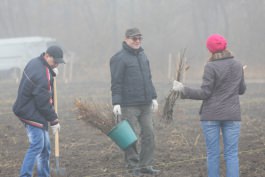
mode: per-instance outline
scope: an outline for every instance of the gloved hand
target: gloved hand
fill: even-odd
[[[158,103],[156,99],[153,99],[152,102],[152,108],[153,112],[157,112],[158,108]]]
[[[121,109],[120,105],[114,105],[113,110],[114,115],[117,117],[120,115],[121,115]]]
[[[172,88],[174,91],[183,92],[184,88],[183,84],[182,83],[177,81],[178,80],[174,80],[173,83],[173,88]]]
[[[60,124],[59,123],[57,124],[51,126],[51,128],[54,135],[58,130],[59,133],[60,129]]]
[[[56,76],[60,73],[59,72],[58,68],[53,68],[53,72],[57,75]]]

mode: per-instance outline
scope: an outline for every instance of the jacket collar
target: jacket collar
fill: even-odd
[[[234,56],[232,55],[230,51],[226,50],[224,50],[224,51],[212,54],[212,55],[209,59],[209,61],[213,61],[217,60],[228,59],[234,58]]]
[[[56,76],[56,74],[47,62],[44,58],[44,54],[46,53],[42,53],[39,58],[40,58],[41,62],[47,67],[48,67],[49,70],[52,75],[52,76]]]
[[[141,52],[145,50],[141,47],[138,49],[134,49],[127,45],[126,42],[123,42],[122,45],[125,50],[135,55],[137,55]]]

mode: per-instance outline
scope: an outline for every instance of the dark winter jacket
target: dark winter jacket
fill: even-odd
[[[183,98],[199,100],[203,100],[200,112],[201,119],[202,121],[207,120],[207,121],[216,120],[226,120],[237,121],[241,120],[240,104],[239,99],[239,95],[244,94],[246,87],[244,80],[243,66],[236,60],[231,56],[226,57],[221,57],[214,59],[210,61],[205,65],[203,78],[203,82],[200,89],[195,89],[187,87],[184,87],[184,92],[182,96]]]
[[[157,97],[155,89],[152,82],[152,78],[150,69],[149,62],[142,48],[137,49],[133,49],[123,42],[123,46],[122,50],[117,53],[111,58],[110,62],[111,80],[112,102],[113,105],[119,104],[122,106],[131,106],[149,104]]]
[[[53,105],[53,77],[55,74],[44,59],[42,54],[41,56],[31,60],[24,69],[21,81],[19,86],[17,98],[13,106],[13,111],[18,118],[23,122],[31,125],[48,130],[48,121],[53,125],[58,123],[57,115],[55,112]]]

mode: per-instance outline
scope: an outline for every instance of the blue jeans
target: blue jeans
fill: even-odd
[[[20,172],[20,177],[31,177],[34,169],[35,162],[37,162],[37,169],[38,177],[49,177],[50,175],[49,163],[50,151],[50,140],[48,131],[29,125],[26,125],[27,134],[29,141],[30,144],[27,152],[25,155],[22,166]]]
[[[207,159],[208,177],[220,177],[219,167],[220,165],[220,131],[222,131],[223,140],[224,148],[224,157],[226,165],[226,177],[239,177],[239,166],[238,151],[238,147],[240,131],[240,121],[201,121],[201,125],[203,130],[205,140],[207,149]]]

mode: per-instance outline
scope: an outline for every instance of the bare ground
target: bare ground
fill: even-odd
[[[104,100],[110,103],[110,96],[109,85],[105,83],[80,83],[68,84],[58,83],[59,113],[61,121],[60,144],[60,166],[66,168],[69,177],[130,177],[124,167],[122,151],[106,136],[92,127],[77,119],[73,104],[75,98],[92,98],[95,100]],[[154,161],[154,166],[161,170],[161,177],[206,177],[205,154],[205,145],[200,126],[198,112],[201,101],[182,100],[177,102],[173,121],[170,125],[161,121],[160,114],[154,114],[154,121],[156,132],[156,153]],[[264,130],[265,124],[264,119],[265,111],[264,107],[265,101],[265,84],[249,84],[247,93],[241,97],[242,113],[242,120],[241,137],[239,146],[240,152],[240,169],[241,177],[260,177],[265,176],[265,135]],[[25,130],[23,126],[11,112],[11,107],[15,99],[17,89],[18,85],[8,82],[1,82],[0,111],[0,177],[14,177],[18,176],[21,163],[24,155],[27,149],[28,144]],[[164,98],[167,94],[169,89],[167,85],[160,84],[156,84],[159,97],[160,108],[162,109]],[[223,177],[225,176],[225,171],[224,160],[222,156],[221,161],[221,173]],[[51,160],[51,167],[55,168],[54,159],[54,155],[52,151]],[[52,134],[51,136],[52,147],[54,146]]]

